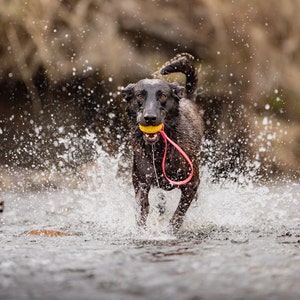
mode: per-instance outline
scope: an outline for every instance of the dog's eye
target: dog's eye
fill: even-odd
[[[137,100],[141,100],[145,97],[141,94],[137,94],[139,95],[136,95]]]
[[[165,101],[167,99],[167,95],[163,94],[161,94],[159,98],[160,98],[161,101]]]

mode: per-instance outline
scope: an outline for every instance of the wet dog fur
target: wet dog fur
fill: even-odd
[[[159,133],[151,134],[145,134],[138,127],[139,123],[144,126],[164,124],[165,133],[185,151],[193,163],[194,175],[190,182],[178,187],[181,191],[181,197],[178,206],[169,223],[171,232],[176,232],[182,224],[187,211],[196,194],[200,182],[199,175],[199,158],[203,128],[201,115],[194,102],[197,83],[197,74],[192,62],[192,57],[188,54],[180,54],[164,65],[161,71],[162,75],[177,72],[183,72],[186,76],[185,88],[176,83],[170,83],[161,79],[144,79],[129,85],[122,90],[123,97],[127,102],[127,112],[129,119],[133,152],[133,161],[132,178],[137,206],[136,222],[140,226],[145,227],[149,210],[149,203],[148,196],[151,186],[158,186],[166,191],[177,187],[170,184],[165,178],[162,171],[162,161],[165,144]],[[189,174],[190,170],[188,164],[174,148],[169,146],[167,150],[166,172],[171,180],[184,180]]]

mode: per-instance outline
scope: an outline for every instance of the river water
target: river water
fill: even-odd
[[[139,232],[135,226],[134,215],[135,208],[133,191],[130,180],[119,176],[115,161],[104,155],[98,170],[89,174],[88,180],[81,186],[55,190],[2,192],[1,197],[5,202],[5,209],[1,216],[0,238],[1,244],[0,259],[0,299],[47,299],[184,299],[188,300],[207,299],[300,299],[300,184],[291,182],[262,185],[249,182],[240,184],[230,182],[212,183],[206,170],[202,171],[202,180],[197,199],[188,212],[183,226],[178,234],[172,235],[166,231],[168,221],[178,202],[179,191],[166,192],[166,213],[160,217],[156,205],[161,192],[155,189],[150,194],[151,208],[147,230]],[[71,235],[55,237],[27,234],[36,229],[58,230]]]

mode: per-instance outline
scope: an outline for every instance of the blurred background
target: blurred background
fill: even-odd
[[[147,77],[159,69],[164,62],[181,52],[191,53],[199,70],[199,83],[197,104],[202,111],[205,121],[204,161],[215,178],[228,177],[234,178],[237,174],[246,173],[261,179],[300,178],[300,23],[299,18],[300,0],[271,1],[177,0],[154,0],[150,1],[134,0],[32,0],[28,1],[0,0],[0,188],[11,180],[18,181],[18,174],[25,172],[42,172],[30,184],[49,177],[49,170],[61,171],[67,169],[74,172],[95,158],[94,143],[87,132],[95,132],[98,144],[111,155],[119,155],[125,144],[128,130],[125,112],[125,105],[120,96],[120,87]]]

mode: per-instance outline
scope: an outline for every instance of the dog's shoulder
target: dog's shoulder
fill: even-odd
[[[196,143],[200,143],[203,133],[203,128],[202,113],[197,106],[192,100],[184,98],[182,98],[179,103],[179,116],[180,116],[178,125],[177,132],[187,134],[185,135],[190,136],[191,139],[194,139]]]
[[[184,98],[182,98],[179,103],[179,108],[180,116],[185,119],[187,123],[191,123],[193,126],[194,127],[198,128],[202,128],[202,112],[198,107],[192,100]]]

